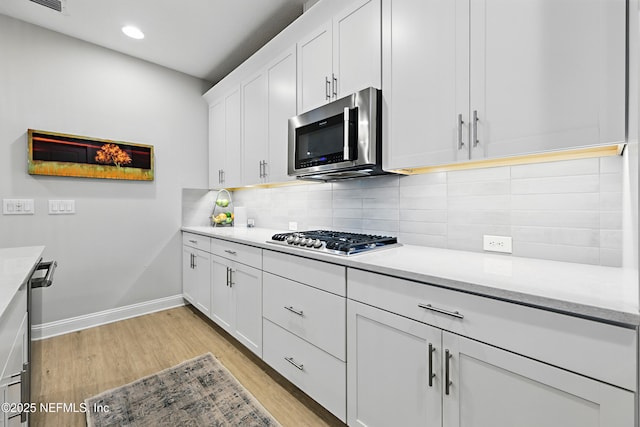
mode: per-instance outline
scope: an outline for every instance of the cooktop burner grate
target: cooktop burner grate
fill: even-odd
[[[352,255],[373,250],[399,245],[396,237],[378,235],[343,232],[324,230],[312,230],[312,231],[281,233],[273,235],[270,243],[300,247],[300,248],[313,250],[341,255]]]

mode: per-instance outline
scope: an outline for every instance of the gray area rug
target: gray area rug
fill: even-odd
[[[245,388],[209,353],[123,386],[105,392],[85,400],[87,407],[87,427],[127,426],[281,426]]]

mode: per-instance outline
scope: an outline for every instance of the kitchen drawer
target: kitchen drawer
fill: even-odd
[[[203,236],[196,234],[183,232],[183,245],[206,251],[207,252],[211,252],[211,238]]]
[[[346,421],[346,364],[338,359],[303,340],[266,319],[263,324],[264,329],[263,350],[263,360],[307,394],[343,421]]]
[[[636,359],[637,339],[635,330],[555,312],[411,281],[349,268],[348,273],[348,298],[361,302],[480,341],[633,391],[636,390]],[[454,315],[422,308],[418,304],[449,312]],[[455,312],[462,316],[456,318]]]
[[[324,290],[342,296],[346,296],[345,267],[288,254],[265,250],[263,260],[263,270],[274,274]]]
[[[262,249],[255,247],[219,239],[212,239],[211,252],[214,254],[255,268],[262,269]]]
[[[265,272],[263,276],[263,316],[283,328],[340,359],[346,362],[346,299],[336,295]]]

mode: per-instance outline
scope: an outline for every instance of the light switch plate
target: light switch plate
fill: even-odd
[[[75,200],[49,200],[49,215],[64,215],[75,214]]]
[[[33,215],[35,212],[34,199],[3,199],[3,215]]]

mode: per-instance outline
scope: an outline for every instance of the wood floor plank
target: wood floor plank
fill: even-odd
[[[41,402],[51,407],[52,403],[74,404],[79,411],[80,405],[86,398],[154,373],[205,353],[210,352],[244,385],[283,426],[302,427],[344,426],[344,424],[277,373],[226,333],[191,307],[187,306],[154,313],[48,339],[34,342],[32,351],[33,359],[32,401],[39,407]],[[84,412],[37,412],[30,418],[34,427],[78,427],[86,425]]]

